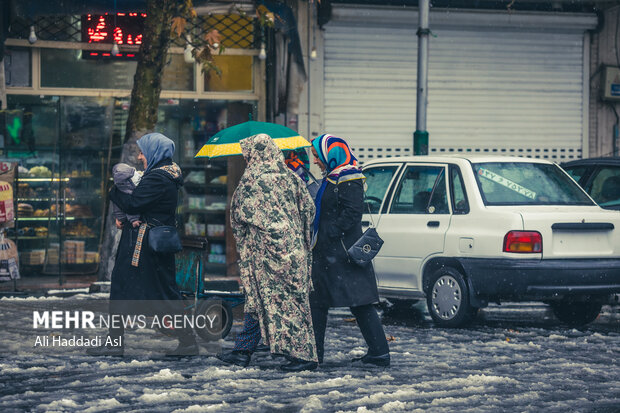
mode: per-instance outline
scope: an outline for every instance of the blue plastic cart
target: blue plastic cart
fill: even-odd
[[[176,255],[176,281],[183,295],[187,302],[186,311],[192,313],[196,316],[204,315],[209,322],[206,328],[195,328],[196,333],[206,341],[215,341],[228,335],[231,329],[233,321],[233,308],[245,302],[245,296],[240,292],[209,290],[204,289],[203,267],[207,254],[208,241],[201,237],[189,237],[182,240],[183,250]]]

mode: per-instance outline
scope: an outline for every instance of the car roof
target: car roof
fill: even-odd
[[[465,154],[446,154],[444,155],[428,155],[410,156],[392,157],[372,159],[364,162],[364,166],[383,163],[423,162],[424,163],[459,163],[464,161],[474,163],[497,162],[516,162],[539,163],[544,163],[548,164],[553,162],[543,159],[513,156],[491,155]]]
[[[564,167],[584,166],[593,165],[620,165],[620,157],[596,157],[592,158],[580,159],[567,162],[560,164]]]

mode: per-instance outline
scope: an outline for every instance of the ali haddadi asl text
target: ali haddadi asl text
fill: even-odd
[[[70,338],[64,338],[57,335],[51,336],[37,336],[35,340],[34,347],[98,347],[104,344],[108,347],[122,347],[122,337],[114,338],[107,336],[104,343],[104,341],[100,335],[92,338],[86,338],[82,336],[73,336]]]

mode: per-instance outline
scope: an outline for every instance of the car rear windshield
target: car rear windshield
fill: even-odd
[[[522,162],[491,162],[472,164],[481,194],[486,205],[594,205],[580,187],[573,181],[557,166],[553,164],[546,164]]]

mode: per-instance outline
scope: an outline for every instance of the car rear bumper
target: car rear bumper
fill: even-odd
[[[530,260],[465,258],[460,260],[475,295],[479,297],[520,298],[561,298],[567,296],[579,296],[604,295],[620,293],[620,259],[576,259]]]

